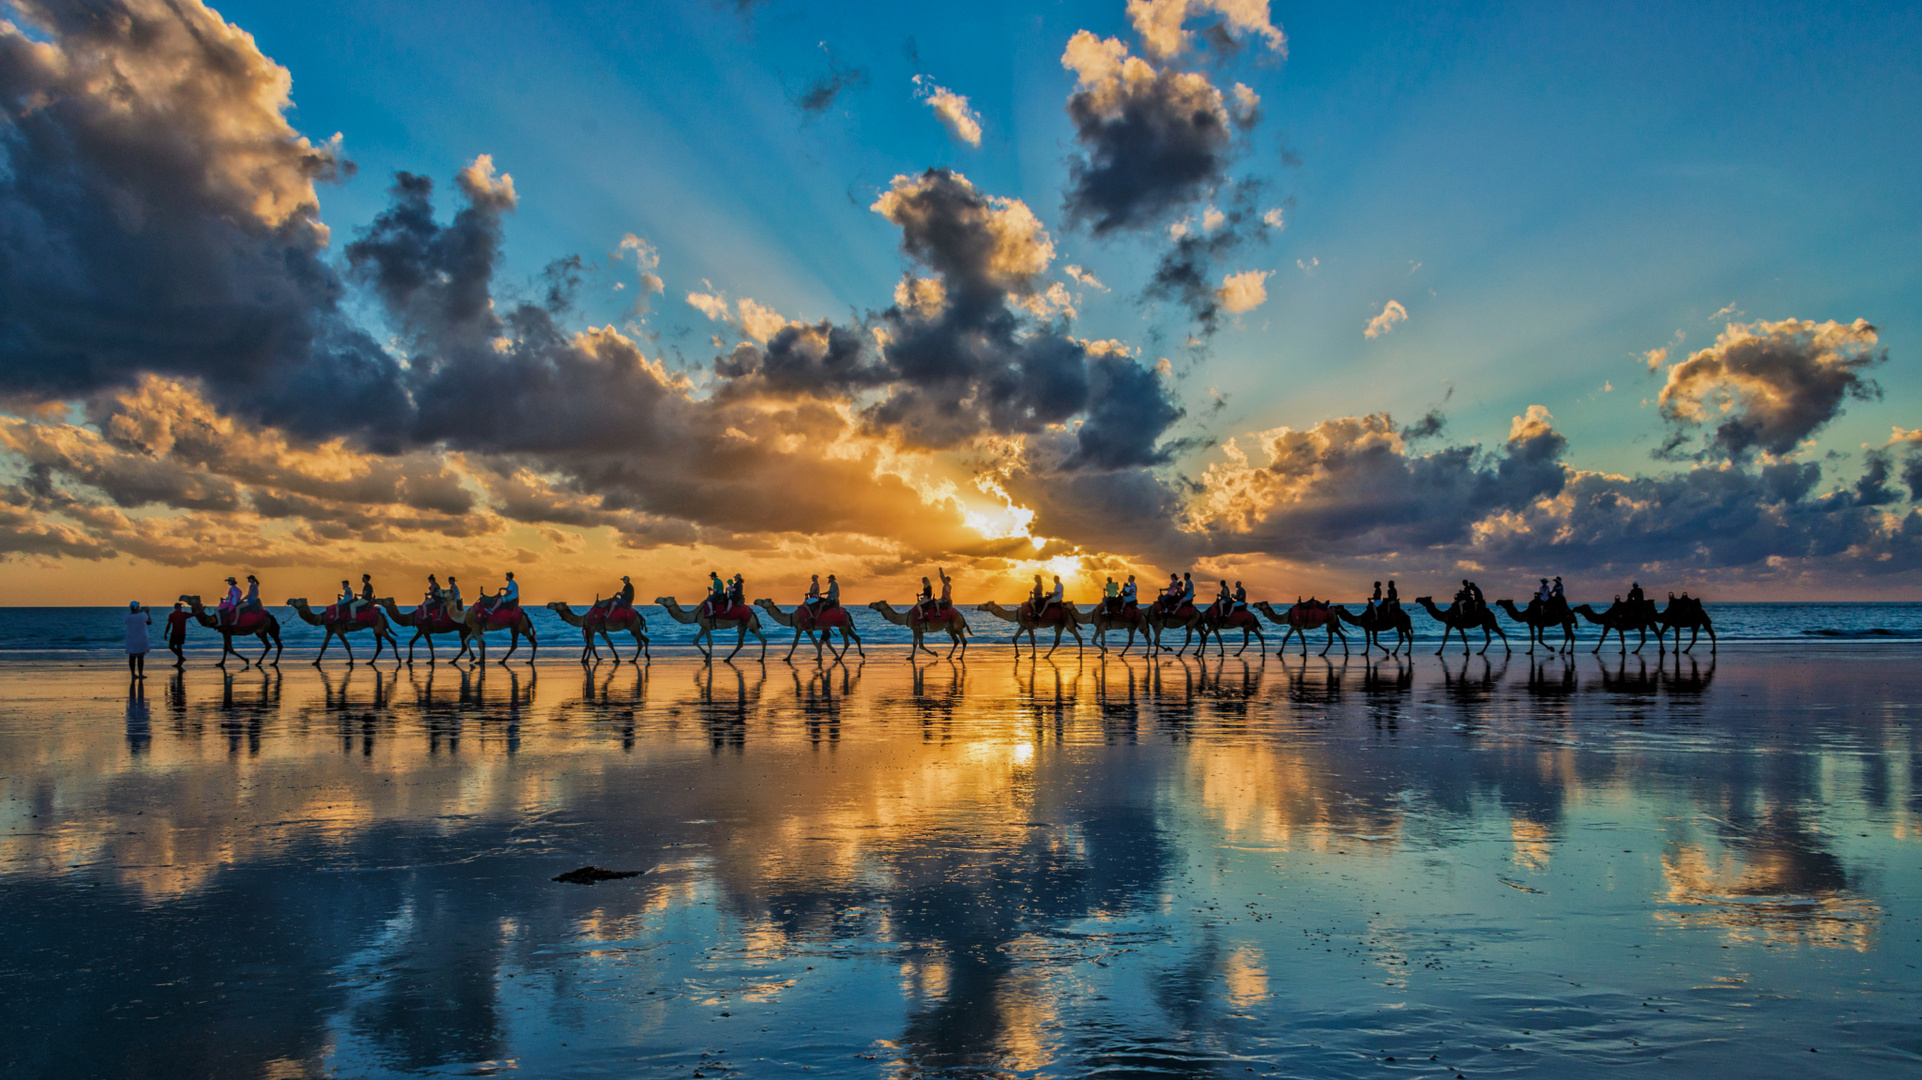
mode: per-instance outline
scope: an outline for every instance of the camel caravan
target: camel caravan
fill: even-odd
[[[1009,643],[1035,657],[1051,656],[1068,638],[1079,652],[1090,643],[1104,655],[1110,652],[1110,634],[1127,634],[1115,655],[1125,657],[1140,638],[1143,653],[1205,654],[1211,638],[1220,657],[1234,636],[1238,656],[1252,644],[1266,654],[1265,626],[1282,627],[1278,654],[1294,642],[1305,657],[1311,633],[1323,638],[1321,656],[1338,644],[1347,656],[1351,630],[1361,632],[1363,651],[1413,655],[1414,627],[1392,580],[1376,585],[1361,611],[1311,597],[1285,607],[1249,599],[1241,583],[1222,580],[1213,599],[1198,603],[1192,574],[1174,574],[1152,599],[1143,599],[1133,574],[1120,584],[1108,577],[1100,600],[1088,611],[1068,601],[1058,574],[1049,588],[1037,573],[1030,595],[1012,608],[990,600],[972,610],[1014,627]],[[1438,656],[1458,634],[1464,654],[1471,650],[1470,633],[1481,632],[1483,654],[1496,642],[1513,652],[1500,613],[1528,630],[1528,653],[1572,654],[1583,623],[1601,627],[1593,652],[1600,652],[1612,633],[1625,654],[1628,633],[1636,632],[1638,654],[1652,631],[1662,653],[1672,630],[1677,652],[1690,652],[1704,632],[1717,648],[1713,622],[1698,598],[1670,593],[1665,609],[1646,597],[1638,582],[1603,611],[1566,602],[1560,577],[1546,580],[1522,608],[1506,598],[1489,605],[1477,583],[1465,579],[1446,608],[1424,595],[1414,602],[1443,629]],[[317,666],[337,640],[351,665],[356,635],[372,638],[374,661],[389,649],[396,662],[403,660],[397,629],[411,629],[404,662],[424,643],[430,664],[439,660],[435,637],[452,635],[459,646],[452,658],[486,662],[488,634],[505,632],[510,640],[499,662],[511,660],[525,638],[531,663],[538,652],[537,628],[520,603],[519,585],[510,571],[501,587],[465,606],[455,576],[443,587],[432,574],[419,605],[403,611],[391,597],[376,597],[371,575],[363,574],[358,590],[346,580],[336,601],[318,610],[302,597],[286,602],[299,619],[324,631]],[[769,648],[763,620],[794,632],[784,660],[791,660],[804,638],[814,647],[816,663],[867,653],[852,613],[842,606],[836,575],[814,576],[802,601],[787,611],[767,597],[747,602],[744,578],[711,572],[705,598],[689,609],[669,595],[654,599],[670,619],[696,628],[690,643],[710,662],[718,651],[717,634],[733,633],[733,645],[721,661],[732,661],[752,634],[764,662]],[[283,647],[279,621],[259,600],[259,581],[250,574],[245,592],[229,577],[226,596],[210,611],[196,594],[180,597],[177,638],[190,621],[222,635],[221,667],[231,655],[245,665],[278,663]],[[544,606],[582,634],[581,663],[599,662],[603,643],[619,663],[652,660],[646,618],[634,604],[635,586],[624,576],[620,589],[580,611],[560,600]],[[926,642],[947,636],[947,658],[965,654],[974,630],[952,597],[952,579],[940,568],[938,592],[928,577],[912,603],[899,609],[882,599],[865,605],[870,612],[911,632],[909,655],[943,656]],[[251,659],[235,648],[235,640],[249,637],[262,647]],[[634,651],[623,659],[614,634],[632,638]],[[1045,655],[1038,646],[1042,632],[1052,636]]]

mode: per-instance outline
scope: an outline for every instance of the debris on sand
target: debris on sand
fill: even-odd
[[[592,865],[586,865],[577,869],[555,876],[552,881],[588,885],[603,881],[630,878],[640,876],[642,871],[614,871]]]

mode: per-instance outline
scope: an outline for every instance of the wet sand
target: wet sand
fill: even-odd
[[[1922,1070],[1922,742],[1922,652],[1724,648],[1719,657],[1308,659],[1017,662],[1005,652],[911,667],[893,650],[858,667],[544,664],[539,668],[219,671],[155,667],[138,699],[113,659],[0,665],[0,912],[0,1061],[10,1075],[274,1077],[517,1073],[524,1076],[1591,1076],[1871,1076]],[[585,886],[551,880],[587,864],[642,875]]]

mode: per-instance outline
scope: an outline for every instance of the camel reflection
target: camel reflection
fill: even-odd
[[[1096,699],[1105,740],[1108,744],[1138,742],[1141,705],[1138,698],[1138,683],[1141,678],[1134,664],[1123,658],[1102,658],[1095,671]],[[1144,669],[1153,670],[1150,662]]]
[[[751,691],[743,669],[732,664],[720,665],[726,672],[717,674],[717,666],[709,664],[697,668],[693,674],[698,696],[696,711],[702,729],[707,733],[711,750],[718,752],[724,748],[738,751],[745,747],[749,716],[758,715],[762,691],[768,677],[765,665],[758,668],[759,673]],[[722,686],[717,694],[717,679]]]

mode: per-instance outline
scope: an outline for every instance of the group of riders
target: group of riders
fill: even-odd
[[[244,594],[235,577],[226,578],[227,590],[216,611],[220,626],[237,627],[247,613],[263,611],[258,578],[249,573]],[[744,577],[738,573],[726,579],[711,570],[703,612],[710,617],[725,617],[746,605]],[[939,590],[924,576],[912,610],[921,621],[940,621],[953,611],[952,580],[943,568],[937,568]],[[1131,574],[1119,585],[1111,575],[1104,585],[1102,611],[1112,618],[1138,620],[1141,616],[1137,578]],[[1185,608],[1195,610],[1196,588],[1191,573],[1173,574],[1151,603],[1156,615],[1179,615]],[[450,574],[445,587],[430,573],[421,611],[456,621],[464,608],[456,576]],[[1037,573],[1025,608],[1038,622],[1047,622],[1067,606],[1064,583],[1056,574],[1049,589]],[[345,579],[332,617],[342,623],[356,619],[377,604],[371,575],[363,573],[358,591]],[[1217,594],[1203,613],[1225,623],[1248,608],[1247,592],[1240,581],[1220,580]],[[831,572],[824,587],[818,574],[812,576],[801,604],[815,618],[841,607],[840,584]],[[508,571],[501,589],[490,595],[484,588],[474,607],[489,615],[520,607],[520,591],[513,572]],[[1561,577],[1543,578],[1531,602],[1550,612],[1566,615],[1569,609]],[[1401,608],[1395,581],[1375,582],[1367,607],[1367,616],[1391,615]],[[1457,611],[1471,618],[1486,612],[1489,606],[1479,585],[1465,578],[1453,598]],[[610,616],[634,606],[635,587],[628,576],[622,576],[620,589],[597,605]],[[1631,605],[1651,604],[1639,583],[1633,583],[1625,599]]]

